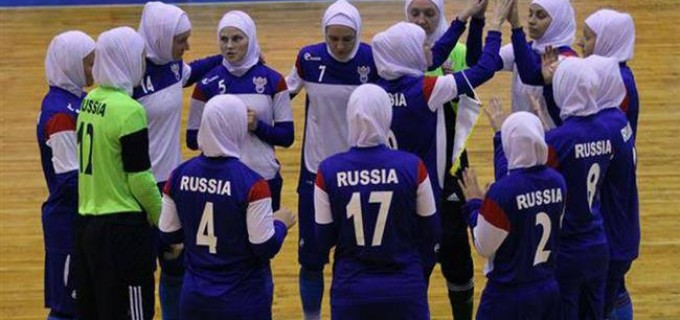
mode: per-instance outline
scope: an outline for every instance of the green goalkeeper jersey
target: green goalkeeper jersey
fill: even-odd
[[[104,87],[100,87],[91,91],[84,100],[77,121],[78,154],[80,163],[78,180],[79,196],[79,214],[84,215],[102,215],[126,212],[139,212],[146,211],[152,218],[160,212],[160,194],[149,170],[148,159],[148,139],[146,114],[141,104],[134,100],[123,90]],[[143,139],[147,146],[139,146],[138,140],[128,139],[128,137],[142,136],[147,135]],[[141,157],[141,165],[130,165],[130,157]],[[130,154],[135,147],[140,150],[134,150],[137,156]],[[145,151],[145,155],[138,154]],[[129,147],[136,144],[134,148]]]

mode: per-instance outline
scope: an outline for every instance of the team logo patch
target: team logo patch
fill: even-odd
[[[210,78],[205,78],[201,81],[203,85],[206,85],[211,82],[218,79],[220,77],[216,75]]]
[[[368,74],[370,73],[371,69],[369,66],[361,66],[357,68],[357,71],[360,76],[360,82],[362,83],[366,83],[368,80]]]
[[[320,57],[316,57],[312,56],[312,54],[308,52],[306,52],[303,56],[304,60],[307,61],[321,61],[321,59]]]
[[[179,67],[179,63],[178,63],[171,65],[171,70],[174,74],[177,81],[179,81],[181,78]]]
[[[267,79],[263,77],[254,77],[253,80],[254,85],[255,83],[255,88],[256,92],[260,94],[264,93],[265,89],[265,87],[267,84]]]

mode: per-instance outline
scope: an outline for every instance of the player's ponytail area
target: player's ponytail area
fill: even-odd
[[[43,304],[43,280],[44,254],[40,215],[40,206],[47,193],[35,141],[35,126],[41,100],[47,89],[43,68],[46,47],[54,35],[69,29],[80,29],[94,38],[103,31],[121,25],[137,27],[142,7],[134,6],[10,9],[0,10],[0,38],[5,46],[0,64],[1,103],[0,176],[0,319],[42,319],[47,316]],[[680,223],[676,212],[680,205],[680,152],[678,145],[680,114],[676,102],[680,87],[678,83],[680,70],[675,60],[680,47],[677,35],[680,31],[676,21],[680,20],[680,1],[670,0],[647,1],[571,0],[577,15],[578,39],[581,35],[584,18],[596,10],[608,6],[630,13],[634,17],[637,31],[635,56],[629,64],[634,71],[640,95],[640,121],[637,140],[638,177],[642,233],[641,252],[628,275],[627,286],[632,297],[636,319],[671,319],[680,317],[680,274],[677,270],[680,260]],[[219,52],[214,30],[221,16],[229,10],[245,10],[256,21],[259,41],[267,64],[282,74],[288,74],[300,47],[322,41],[320,25],[322,13],[329,3],[271,3],[261,4],[225,3],[214,5],[183,6],[193,22],[191,49],[184,57],[188,61]],[[297,231],[295,226],[272,264],[275,286],[273,308],[273,319],[302,319],[298,286]],[[304,99],[298,97],[293,102],[296,138],[293,147],[276,149],[283,178],[282,207],[297,208],[297,183],[304,122]],[[356,2],[364,22],[363,41],[368,43],[374,34],[403,19],[403,1],[367,2]],[[469,142],[470,162],[479,175],[481,184],[491,181],[493,176],[492,131],[485,119],[481,118]],[[432,319],[451,319],[451,314],[445,282],[437,265],[430,282],[429,302]],[[494,78],[477,90],[484,104],[493,96],[498,96],[506,107],[510,104],[510,73],[497,73]],[[473,252],[475,263],[475,309],[486,280],[481,272],[485,261]],[[326,282],[322,313],[324,318],[330,318],[329,295],[331,268],[326,268]],[[461,0],[447,0],[446,16],[450,19],[465,3]],[[182,121],[182,142],[183,146],[190,90],[184,90],[185,106]],[[527,12],[528,1],[520,0],[520,16]],[[509,30],[506,24],[503,30],[504,44],[509,42]],[[183,147],[183,156],[187,159],[196,154]],[[156,319],[161,319],[157,299]]]

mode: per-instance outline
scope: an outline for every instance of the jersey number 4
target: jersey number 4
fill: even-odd
[[[382,244],[382,240],[393,193],[392,191],[376,191],[369,194],[369,203],[380,203],[379,210],[371,245],[372,246],[379,246]],[[365,246],[361,200],[361,194],[358,192],[354,192],[346,208],[347,217],[348,219],[353,218],[353,222],[355,231],[356,242],[358,246]]]
[[[217,248],[217,238],[214,234],[214,225],[213,202],[206,202],[198,228],[196,235],[196,246],[208,246],[210,254],[217,254],[216,246]]]

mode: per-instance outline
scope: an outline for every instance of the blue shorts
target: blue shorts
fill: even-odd
[[[272,199],[272,211],[276,211],[280,208],[280,204],[282,188],[283,181],[279,172],[273,179],[267,180],[268,186],[269,186]]]
[[[237,320],[268,320],[272,319],[272,292],[269,291],[268,304],[246,308],[235,309],[233,305],[224,305],[223,301],[217,297],[211,297],[204,295],[197,291],[187,290],[186,285],[182,291],[180,297],[180,319],[189,320],[195,319],[198,320],[220,320],[224,319]]]
[[[333,305],[331,300],[331,319],[336,320],[370,320],[379,319],[402,320],[425,320],[430,319],[428,304],[426,299],[414,299],[406,301],[399,301],[379,302],[367,304],[360,304],[341,306]]]
[[[556,258],[557,266],[556,277],[560,287],[562,319],[604,319],[604,312],[605,290],[609,257],[607,244],[602,244],[568,251],[560,249]]]
[[[559,287],[555,279],[533,284],[514,287],[501,285],[497,285],[489,281],[482,294],[478,310],[476,319],[559,319],[560,313],[560,298]]]
[[[64,314],[75,315],[76,307],[76,296],[73,269],[71,265],[72,261],[72,255],[65,253],[60,253],[46,252],[45,257],[44,288],[45,307],[57,312]]]
[[[306,170],[303,163],[300,172],[300,178],[297,191],[298,193],[298,219],[299,231],[298,254],[298,260],[301,265],[311,270],[322,270],[325,264],[328,263],[328,253],[322,251],[316,243],[315,238],[315,223],[314,200],[314,190],[316,175]]]

